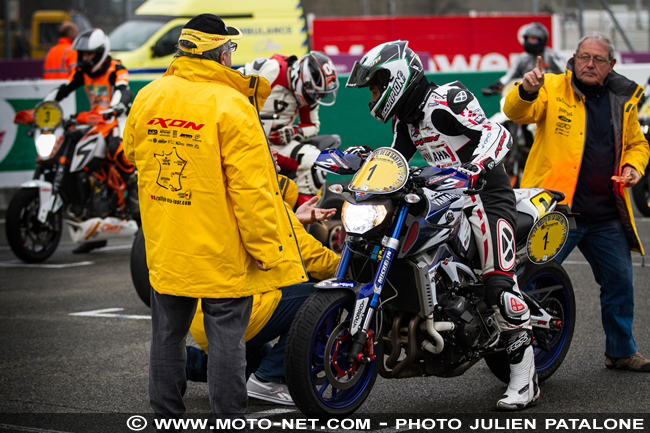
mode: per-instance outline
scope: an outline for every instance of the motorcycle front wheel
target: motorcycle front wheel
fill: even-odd
[[[12,250],[17,257],[27,263],[39,263],[44,261],[52,255],[59,245],[62,233],[62,210],[49,214],[46,221],[42,224],[38,219],[39,206],[40,202],[38,188],[25,188],[18,191],[11,200],[7,210],[5,227],[8,242]]]
[[[348,362],[344,357],[352,342],[349,326],[353,311],[355,298],[353,292],[344,290],[318,290],[307,299],[295,317],[288,335],[285,357],[285,371],[287,384],[294,402],[301,413],[322,419],[329,418],[343,418],[355,412],[367,398],[377,377],[377,360],[365,364]]]
[[[646,217],[650,216],[650,176],[646,173],[632,189],[632,195],[635,203],[639,211]]]
[[[536,300],[550,315],[560,320],[558,328],[551,330],[545,330],[533,328],[533,344],[536,370],[538,374],[538,380],[542,382],[551,377],[560,366],[567,355],[571,342],[575,326],[576,309],[575,300],[572,284],[564,269],[555,260],[542,265],[536,265],[532,263],[526,263],[524,271],[518,282],[520,289]],[[486,356],[485,360],[492,373],[499,379],[505,383],[509,383],[510,369],[507,354],[503,351],[493,355]]]

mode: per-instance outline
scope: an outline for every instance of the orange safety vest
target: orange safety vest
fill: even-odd
[[[66,79],[70,74],[71,69],[77,61],[77,51],[72,49],[72,43],[73,41],[65,37],[61,37],[56,45],[49,50],[45,59],[43,79],[49,80],[58,79]]]
[[[109,108],[112,97],[114,88],[120,85],[128,85],[128,71],[124,68],[118,60],[111,59],[108,69],[100,76],[94,78],[84,73],[84,84],[91,107],[92,108],[99,106]],[[115,72],[115,83],[111,83],[110,76]]]

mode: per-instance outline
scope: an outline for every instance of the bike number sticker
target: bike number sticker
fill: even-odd
[[[389,193],[396,191],[403,187],[407,180],[408,166],[406,159],[397,151],[391,148],[380,148],[373,151],[361,168],[357,172],[349,185],[350,191],[358,192],[382,194]]]
[[[527,244],[527,253],[530,260],[534,263],[540,264],[545,263],[551,260],[560,252],[566,241],[568,234],[568,221],[565,215],[555,212],[551,212],[539,219],[532,228],[529,234]]]
[[[46,101],[37,106],[34,111],[34,120],[37,126],[45,131],[52,131],[62,122],[63,114],[59,104],[52,101]]]

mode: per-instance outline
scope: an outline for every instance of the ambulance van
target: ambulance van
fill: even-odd
[[[244,37],[237,41],[239,47],[233,57],[233,67],[241,66],[245,63],[260,58],[266,58],[275,53],[300,56],[308,52],[308,36],[306,20],[300,0],[148,0],[136,10],[133,18],[116,27],[109,35],[111,44],[111,56],[121,61],[131,74],[163,74],[173,59],[174,50],[183,27],[194,16],[204,13],[211,13],[222,18],[227,25],[236,27],[242,31]]]

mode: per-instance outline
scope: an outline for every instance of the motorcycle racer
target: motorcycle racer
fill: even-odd
[[[80,87],[84,86],[92,109],[96,107],[102,107],[113,110],[118,120],[119,128],[114,129],[112,138],[107,139],[106,157],[114,163],[127,187],[127,207],[132,214],[138,214],[137,184],[134,167],[128,160],[124,154],[122,142],[123,119],[122,115],[127,113],[133,99],[133,95],[129,88],[128,72],[119,61],[111,58],[110,53],[110,41],[108,37],[100,28],[86,30],[76,37],[71,48],[79,53],[76,67],[72,70],[67,82],[63,84],[46,96],[45,101],[52,100],[59,102]],[[74,251],[78,253],[86,252],[107,245],[105,240],[83,244]]]
[[[441,167],[455,167],[469,176],[469,188],[481,193],[466,196],[465,208],[479,251],[487,302],[495,311],[510,364],[510,382],[504,395],[497,403],[497,408],[504,410],[520,410],[537,401],[540,395],[534,361],[530,312],[519,290],[514,272],[516,220],[515,196],[501,161],[512,145],[511,136],[504,127],[488,120],[475,97],[463,84],[457,81],[439,86],[426,80],[420,59],[408,46],[408,41],[394,41],[379,45],[368,52],[352,69],[346,87],[357,88],[368,87],[373,97],[369,104],[371,116],[384,123],[393,120],[394,140],[392,146],[410,160],[418,150],[429,165]]]
[[[560,74],[564,73],[564,62],[556,52],[547,46],[549,35],[548,31],[545,26],[538,22],[534,22],[526,25],[523,30],[520,41],[526,52],[520,54],[512,63],[510,69],[498,80],[489,85],[490,89],[497,93],[501,92],[504,86],[513,80],[522,79],[525,73],[531,71],[536,67],[538,55],[543,57],[543,71],[549,73]]]
[[[263,125],[272,146],[279,151],[278,161],[284,172],[296,172],[295,179],[301,194],[297,204],[300,205],[317,193],[325,180],[325,174],[312,168],[315,160],[320,153],[319,149],[312,144],[320,129],[319,110],[320,105],[328,106],[334,104],[338,88],[338,81],[335,68],[329,57],[320,52],[311,51],[299,59],[295,56],[274,55],[268,59],[258,59],[245,65],[240,71],[247,75],[255,74],[266,78],[271,84],[272,89],[271,94],[260,111]],[[274,114],[277,119],[266,119]]]

